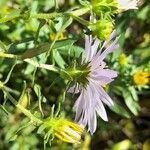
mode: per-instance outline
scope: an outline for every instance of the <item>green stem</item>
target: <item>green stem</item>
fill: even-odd
[[[81,16],[90,11],[90,7],[85,7],[71,12],[70,13],[71,15],[76,16]]]
[[[17,58],[17,56],[12,54],[8,54],[6,53],[0,52],[0,57],[5,58]]]
[[[53,12],[55,13],[44,13],[32,14],[31,13],[30,18],[45,19],[51,19],[62,15],[63,14],[59,13]]]
[[[12,89],[6,86],[5,85],[5,89],[10,93],[14,93],[13,94],[17,95],[21,94],[16,90]]]
[[[31,13],[30,18],[45,19],[50,19],[60,16],[64,15],[62,13],[58,13],[54,12],[55,13],[44,13],[32,14]],[[85,8],[81,8],[77,10],[67,13],[68,14],[75,16],[80,16],[90,11],[90,8],[88,7],[83,7]]]
[[[89,26],[90,23],[89,22],[85,20],[80,17],[73,15],[71,15],[73,19],[74,19],[80,23],[81,24],[85,26]]]
[[[25,59],[24,61],[36,67],[45,69],[56,72],[59,72],[59,68],[58,68],[53,65],[44,64],[40,64],[30,59]]]
[[[27,58],[25,59],[24,60],[22,56],[22,58],[12,54],[8,54],[1,52],[0,53],[0,57],[5,58],[10,58],[14,59],[18,58],[20,60],[21,59],[26,62],[36,67],[41,68],[52,71],[59,73],[59,68],[58,68],[53,65],[44,64],[40,64],[36,62],[31,59]],[[9,74],[11,74],[11,73],[13,69],[16,64],[17,63],[15,63],[12,68]],[[8,82],[10,75],[8,75],[8,77],[5,82],[4,84]]]

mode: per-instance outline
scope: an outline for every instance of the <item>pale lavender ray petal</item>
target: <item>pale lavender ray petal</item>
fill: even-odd
[[[84,92],[85,91],[81,90],[80,94],[75,103],[74,106],[75,107],[79,105],[79,102],[80,104],[83,97],[84,93]]]
[[[91,104],[90,100],[91,102],[91,99],[88,95],[90,92],[87,93],[87,90],[83,89],[82,92],[82,94],[79,100],[80,102],[79,101],[77,105],[77,103],[75,104],[76,112],[75,121],[80,120],[79,122],[83,124],[84,126],[86,121],[85,119],[87,114],[84,113],[86,112],[84,111],[89,110]]]
[[[113,101],[112,100],[109,96],[99,84],[99,82],[94,81],[93,85],[94,83],[94,86],[93,87],[95,91],[95,94],[97,91],[98,95],[98,99],[102,101],[107,105],[110,107],[113,105]]]
[[[91,76],[104,76],[109,78],[113,78],[117,77],[117,72],[113,70],[107,69],[101,69],[101,65],[99,68],[99,71],[98,68],[90,73]]]
[[[79,124],[85,127],[87,126],[89,118],[89,111],[86,109],[85,109],[82,114],[79,121],[78,120],[78,124]]]
[[[85,53],[87,53],[88,52],[90,47],[91,47],[90,36],[86,35],[85,36]]]
[[[87,100],[86,98],[87,103],[86,104],[86,108],[89,108],[90,110],[90,108],[93,104],[92,103],[93,97],[93,93],[89,84],[86,89],[86,96]]]
[[[94,59],[89,63],[89,67],[90,67],[92,72],[95,70],[96,71],[100,69],[101,69],[105,68],[106,64],[103,60],[99,65],[96,61],[95,62],[96,58],[92,58]]]
[[[110,98],[106,97],[109,95],[106,96],[105,94],[107,93],[105,92],[106,93],[99,92],[101,96],[100,95],[100,100],[108,106],[111,107],[113,104],[113,102],[111,98],[109,97]]]
[[[108,121],[107,115],[104,107],[101,101],[98,101],[96,106],[95,109],[97,113],[104,121]]]
[[[94,42],[94,43],[91,47],[90,55],[89,60],[90,62],[95,55],[96,55],[98,47],[100,42],[99,39],[96,39]]]
[[[92,41],[92,36],[90,35],[91,36],[85,35],[85,62],[88,62],[90,57],[90,55],[92,48],[91,49]]]
[[[90,75],[91,80],[94,82],[98,82],[100,86],[101,85],[102,86],[107,84],[113,81],[115,79],[108,78],[110,77],[102,76],[97,76],[99,75],[95,76]]]
[[[109,39],[104,42],[102,46],[98,51],[98,55],[100,55],[104,47],[108,47],[106,46],[109,45],[110,41],[116,37],[117,35],[116,30],[113,30],[113,31],[110,36]]]
[[[113,105],[113,101],[105,98],[104,96],[101,96],[100,99],[103,103],[110,107]]]
[[[89,126],[91,132],[94,132],[96,128],[95,125],[96,127],[96,122],[94,119],[95,123],[94,121],[93,123],[89,121],[91,121],[91,114],[94,113],[94,108],[95,102],[93,100],[93,92],[90,86],[91,85],[87,86],[84,96],[86,97],[83,97],[87,99],[85,99],[86,103],[86,104],[83,111],[79,121],[78,123],[83,125],[84,126],[88,125],[88,128]]]
[[[115,31],[114,29],[109,38],[109,39],[104,42],[102,46],[103,48],[107,46],[111,40],[115,38],[117,35],[116,29]]]
[[[109,45],[110,46],[106,48],[101,54],[102,55],[96,54],[98,57],[97,56],[97,61],[101,62],[109,53],[111,53],[118,48],[119,48],[119,44],[116,42],[118,42],[118,38],[116,38],[114,42]]]
[[[112,45],[112,47],[107,47],[109,48],[104,51],[104,53],[103,51],[101,55],[96,54],[95,59],[92,60],[92,63],[97,65],[96,66],[96,67],[100,65],[101,65],[102,61],[104,60],[107,55],[108,54],[112,52],[120,46],[117,44],[116,45]]]
[[[114,104],[111,98],[110,97],[100,85],[99,88],[100,89],[99,92],[102,96],[104,98],[103,101],[103,102],[109,106],[110,107],[114,105]]]
[[[104,69],[100,71],[100,74],[110,78],[114,78],[117,77],[118,73],[119,72],[109,69]]]
[[[76,112],[75,121],[79,120],[80,117],[83,112],[85,106],[84,93],[81,91],[80,95],[76,101],[73,108]]]
[[[99,64],[102,62],[100,61],[104,61],[103,60],[107,55],[107,54],[111,53],[119,47],[118,41],[119,37],[118,37],[104,50],[101,54],[100,51],[95,55],[95,60],[93,61],[95,61]]]
[[[67,91],[69,93],[76,93],[74,94],[79,93],[79,91],[78,87],[74,85],[75,86],[70,87]]]
[[[109,39],[109,41],[116,37],[117,37],[117,33],[116,30],[113,30],[113,31],[110,36]]]
[[[96,114],[95,110],[91,110],[93,111],[90,111],[90,115],[89,113],[90,117],[88,121],[88,129],[92,135],[96,130],[97,125],[97,121]]]
[[[95,87],[95,84],[91,82],[90,86],[92,87],[94,91],[94,95],[95,103],[94,108],[95,110],[102,119],[106,121],[108,120],[107,117],[107,115],[104,107],[99,97],[99,92],[98,94],[99,87],[98,89],[96,85]]]

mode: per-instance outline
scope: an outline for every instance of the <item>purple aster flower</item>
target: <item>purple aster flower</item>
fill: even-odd
[[[108,121],[107,115],[104,106],[104,104],[111,106],[113,105],[113,101],[105,91],[103,88],[105,85],[113,81],[116,76],[117,76],[117,72],[112,70],[108,69],[105,62],[104,63],[104,59],[107,55],[107,54],[111,53],[116,49],[118,48],[118,38],[116,38],[116,35],[115,30],[111,35],[109,39],[103,43],[102,47],[98,50],[98,49],[100,42],[97,38],[94,42],[91,36],[85,36],[85,52],[84,54],[83,52],[81,66],[87,66],[83,64],[87,64],[88,72],[87,70],[86,78],[87,82],[86,83],[81,81],[69,89],[68,92],[73,93],[80,93],[80,94],[75,103],[74,108],[76,112],[75,121],[84,126],[88,126],[88,129],[92,135],[95,131],[97,126],[97,115],[99,115],[104,121]]]

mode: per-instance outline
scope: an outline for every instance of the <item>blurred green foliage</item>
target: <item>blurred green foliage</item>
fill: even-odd
[[[20,61],[14,59],[4,58],[0,57],[0,81],[6,81],[5,85],[9,88],[9,92],[13,94],[16,99],[22,94],[24,82],[26,82],[26,94],[27,98],[21,99],[18,103],[27,108],[36,115],[41,117],[49,115],[52,105],[55,104],[57,108],[59,104],[63,102],[61,110],[66,118],[73,119],[74,115],[72,108],[75,99],[69,95],[65,95],[67,82],[58,76],[53,65],[62,69],[66,67],[70,62],[76,58],[80,58],[84,45],[84,35],[82,31],[86,29],[81,23],[64,14],[61,18],[55,14],[45,17],[50,19],[45,19],[44,16],[37,18],[34,15],[38,13],[64,12],[69,10],[78,8],[81,4],[86,6],[85,1],[66,0],[58,0],[57,6],[54,0],[15,0],[11,1],[7,0],[0,0],[0,52],[19,55]],[[150,73],[150,0],[141,0],[139,3],[139,10],[132,10],[116,15],[115,23],[115,27],[120,38],[119,40],[120,48],[107,59],[108,65],[119,72],[118,78],[112,84],[107,86],[106,89],[114,101],[115,105],[110,109],[108,109],[109,122],[104,122],[98,118],[98,128],[96,133],[92,136],[86,133],[81,144],[68,144],[55,139],[47,146],[46,150],[98,150],[150,150],[150,92],[150,82],[142,85],[136,84],[133,77],[136,72],[140,71]],[[5,93],[0,92],[0,149],[21,150],[30,150],[43,149],[43,135],[37,134],[37,128],[16,108],[10,103]],[[31,62],[28,61],[22,62],[21,59],[29,58],[34,57]],[[52,66],[46,66],[40,68],[37,64],[52,64]],[[86,19],[90,16],[86,15],[82,17]],[[36,18],[27,18],[32,15]],[[47,52],[51,54],[47,58]],[[45,71],[44,67],[49,67]]]

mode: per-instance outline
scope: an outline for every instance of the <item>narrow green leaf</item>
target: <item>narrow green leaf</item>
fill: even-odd
[[[64,60],[61,56],[59,52],[56,50],[54,50],[53,53],[53,57],[56,63],[63,69],[65,68],[65,64],[66,64]]]
[[[136,90],[133,86],[130,86],[129,88],[129,92],[130,91],[132,96],[135,101],[138,101],[138,96]]]
[[[50,43],[43,43],[41,44],[37,47],[30,49],[29,49],[26,51],[21,55],[20,56],[21,59],[31,58],[39,55],[43,53],[48,51],[50,49],[51,45]],[[68,45],[71,45],[76,41],[72,39],[65,39],[67,40],[56,41],[52,49],[56,49],[64,47]]]
[[[41,88],[39,85],[35,84],[34,86],[34,90],[38,98],[39,108],[40,111],[42,115],[43,117],[44,115],[42,108],[42,101]]]
[[[128,118],[130,118],[130,115],[128,111],[127,113],[127,110],[123,107],[115,102],[114,101],[114,105],[111,107],[110,108],[112,111],[120,115],[121,116]]]
[[[138,111],[140,110],[140,107],[138,103],[134,100],[129,91],[125,90],[124,90],[122,94],[123,94],[124,99],[127,106],[134,115],[138,115]]]
[[[10,70],[4,82],[5,85],[9,80],[11,76],[12,72],[15,67],[17,63],[16,59]]]

